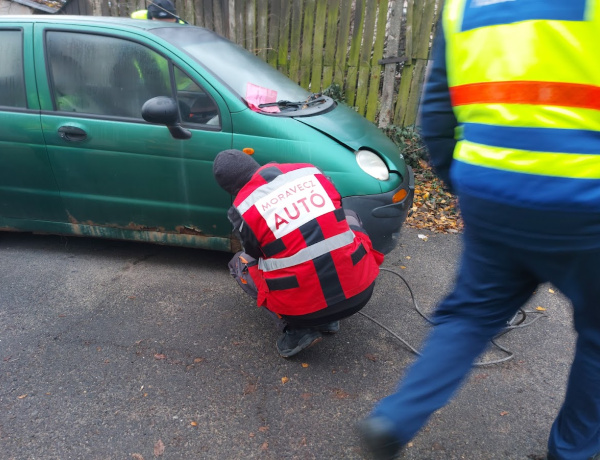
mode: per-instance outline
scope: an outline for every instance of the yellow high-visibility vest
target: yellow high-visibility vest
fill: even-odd
[[[586,202],[600,198],[600,135],[600,49],[598,45],[600,30],[600,0],[446,0],[442,18],[445,38],[448,82],[453,108],[462,129],[462,137],[457,144],[454,155],[456,161],[482,172],[480,178],[465,179],[470,187],[487,186],[476,182],[494,180],[486,169],[502,172],[503,188],[524,187],[532,179],[537,187],[568,186],[560,192],[579,194],[573,201],[584,207]],[[543,201],[557,199],[559,191],[554,194],[545,190],[538,198]]]
[[[147,10],[139,10],[134,12],[133,12],[130,17],[134,19],[148,19],[148,14]]]

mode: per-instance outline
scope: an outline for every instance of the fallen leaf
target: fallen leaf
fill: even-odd
[[[350,394],[341,389],[334,389],[335,397],[337,399],[344,399],[349,397],[350,395]]]
[[[162,360],[166,359],[166,356],[163,354],[155,354],[154,357],[156,360]]]
[[[262,450],[265,451],[267,450],[269,445],[268,446],[268,442],[264,442],[261,447]]]
[[[190,424],[191,426],[196,427],[198,426],[198,423],[195,421],[191,421]]]
[[[199,363],[204,361],[204,358],[198,357],[194,359],[194,363]]]
[[[309,367],[309,364],[307,363],[303,363],[301,364],[303,368],[305,368]]]
[[[258,430],[263,433],[268,431],[269,427],[270,426],[260,426]]]
[[[285,384],[289,381],[289,378],[287,377],[282,377],[281,380],[282,383]]]
[[[376,362],[378,359],[375,355],[371,354],[365,354],[365,357],[370,360],[374,362]]]
[[[406,266],[400,266],[401,269],[406,269]]]
[[[418,238],[423,239],[421,240],[427,241],[428,239],[428,237],[426,235],[422,234],[418,234]]]
[[[549,289],[550,294],[551,293],[555,293],[556,292],[552,289]]]
[[[409,256],[404,257],[409,260],[412,258]]]
[[[546,308],[539,306],[537,306],[536,309],[538,311],[546,311]]]
[[[135,453],[130,455],[133,456],[131,457],[135,460],[144,460],[144,458],[141,454]]]
[[[136,299],[136,296],[128,296],[128,299],[132,300]]]
[[[499,415],[503,416],[508,415],[508,412],[507,411],[503,411],[499,413],[501,414]]]
[[[249,437],[254,438],[255,436],[255,435],[252,431],[250,434],[249,432]]]
[[[254,393],[257,389],[257,384],[253,384],[251,383],[246,386],[243,392],[244,395],[246,395]]]
[[[165,447],[164,443],[160,439],[155,443],[154,448],[154,456],[156,457],[160,456],[164,453]]]
[[[29,394],[24,394],[19,396],[18,395],[17,399],[23,399],[27,397],[28,395]]]
[[[414,443],[413,445],[413,442],[409,442],[408,444],[407,442],[407,447],[413,447]]]

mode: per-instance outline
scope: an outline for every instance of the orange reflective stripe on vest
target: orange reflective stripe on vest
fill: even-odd
[[[450,88],[451,99],[453,106],[457,106],[473,104],[526,104],[584,108],[600,110],[600,87],[596,86],[571,83],[532,81],[500,81],[496,82],[475,83],[457,86]]]

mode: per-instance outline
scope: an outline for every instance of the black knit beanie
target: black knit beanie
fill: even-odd
[[[216,157],[213,164],[213,174],[218,184],[231,195],[235,196],[247,182],[251,179],[253,174],[259,169],[260,165],[250,156],[239,150],[231,149],[220,152]]]

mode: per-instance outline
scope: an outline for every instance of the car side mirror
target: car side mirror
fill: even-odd
[[[177,103],[173,98],[162,96],[158,96],[146,101],[142,107],[141,113],[144,120],[151,123],[166,125],[169,130],[172,138],[186,140],[192,137],[191,131],[183,128],[179,121],[179,111]]]

